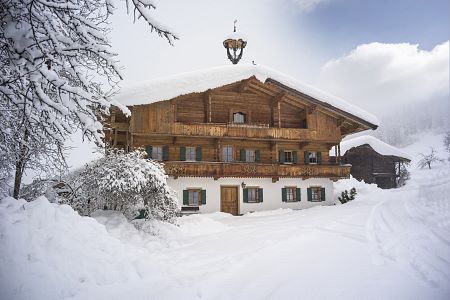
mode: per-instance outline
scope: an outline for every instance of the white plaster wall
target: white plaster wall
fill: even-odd
[[[296,178],[282,178],[278,181],[273,183],[271,178],[221,178],[217,180],[210,178],[186,177],[179,177],[175,179],[169,176],[168,183],[176,192],[181,206],[183,206],[182,200],[183,190],[190,188],[197,188],[206,190],[206,205],[201,205],[199,209],[201,213],[208,213],[220,211],[220,186],[239,186],[239,213],[242,214],[253,211],[271,210],[281,208],[301,209],[319,205],[333,205],[333,183],[330,179],[324,178],[313,178],[304,180]],[[257,186],[264,189],[263,203],[243,203],[243,190],[241,186],[242,181],[248,186]],[[301,201],[292,203],[282,202],[282,194],[281,189],[286,186],[296,186],[301,189]],[[325,187],[326,201],[322,202],[311,202],[307,201],[307,188],[311,186],[320,186]]]

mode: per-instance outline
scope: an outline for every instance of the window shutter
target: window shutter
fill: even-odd
[[[260,150],[255,150],[255,162],[259,162],[261,161],[261,157]]]
[[[246,161],[246,153],[245,149],[240,149],[240,161]]]
[[[307,188],[307,199],[308,201],[312,201],[312,192],[311,188]]]
[[[201,190],[201,205],[206,205],[206,190]]]
[[[300,188],[296,188],[296,201],[301,201],[301,190]]]
[[[243,201],[244,203],[248,203],[248,190],[249,189],[245,188],[243,190]]]
[[[317,160],[318,164],[322,164],[322,154],[319,150],[319,152],[317,152]]]
[[[263,189],[261,188],[258,189],[259,202],[262,203],[263,201]]]
[[[304,153],[304,162],[305,164],[309,164],[309,153],[310,152],[306,151]]]
[[[320,190],[321,194],[321,201],[325,201],[326,200],[325,197],[325,188],[321,188]]]
[[[293,151],[292,153],[293,157],[293,163],[296,163],[294,164],[298,163],[298,155],[297,151]]]
[[[147,158],[150,159],[152,158],[152,151],[153,147],[149,145],[147,147],[146,145]]]
[[[279,161],[280,163],[284,163],[285,161],[285,153],[283,149],[281,150],[279,150]]]
[[[188,190],[183,190],[183,205],[189,205],[189,194]]]
[[[282,188],[282,202],[287,202],[287,190],[286,188]]]
[[[166,145],[162,147],[163,153],[162,157],[164,161],[170,160],[169,159],[169,146]]]
[[[182,146],[180,148],[180,160],[182,161],[186,161],[186,147]]]
[[[196,149],[196,160],[198,161],[202,161],[202,147],[200,146],[199,145]]]

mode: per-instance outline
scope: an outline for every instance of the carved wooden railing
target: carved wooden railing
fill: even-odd
[[[164,162],[166,173],[171,176],[178,177],[211,177],[215,178],[226,177],[265,177],[278,178],[282,177],[315,178],[330,178],[334,179],[345,178],[349,178],[351,165],[296,165],[274,164],[244,163],[201,162],[192,162],[168,161]]]
[[[198,136],[229,137],[263,138],[272,139],[306,140],[311,140],[315,139],[315,131],[307,129],[287,128],[283,128],[255,126],[237,126],[233,124],[214,124],[208,123],[194,124],[176,123],[172,125],[171,134],[177,135]]]

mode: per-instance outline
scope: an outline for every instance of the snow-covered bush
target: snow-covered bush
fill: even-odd
[[[179,210],[178,203],[173,191],[167,184],[165,171],[160,163],[145,158],[147,152],[140,150],[126,153],[122,150],[109,150],[105,156],[70,174],[62,180],[58,181],[53,180],[37,181],[24,188],[22,197],[28,200],[44,195],[51,201],[70,205],[82,215],[89,216],[95,211],[101,209],[116,210],[121,212],[130,220],[137,218],[162,220],[172,222]]]
[[[356,189],[354,187],[350,189],[350,193],[346,190],[342,192],[340,197],[338,197],[339,201],[343,204],[344,204],[355,199],[357,194]]]
[[[402,163],[400,167],[399,174],[399,178],[398,176],[397,183],[398,187],[404,186],[406,183],[406,181],[410,179],[410,173],[407,168],[407,166],[410,164],[406,163]]]

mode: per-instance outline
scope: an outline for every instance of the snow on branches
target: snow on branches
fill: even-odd
[[[83,136],[94,141],[99,145],[103,145],[102,117],[109,113],[112,104],[129,114],[128,108],[112,100],[113,95],[117,90],[117,83],[122,77],[116,56],[107,37],[110,30],[108,20],[114,9],[113,0],[9,0],[0,2],[0,145],[0,158],[10,157],[10,164],[6,166],[0,165],[1,173],[9,173],[16,168],[16,180],[20,186],[22,171],[28,162],[26,156],[19,153],[31,151],[31,146],[40,144],[53,145],[53,149],[60,149],[69,134],[81,129]],[[134,17],[143,18],[150,25],[150,29],[166,39],[171,44],[176,37],[167,29],[158,24],[151,17],[150,10],[155,8],[151,1],[145,0],[131,0],[126,3],[127,8],[134,7]],[[15,197],[19,191],[15,182]]]
[[[89,215],[94,211],[100,209],[120,210],[128,219],[133,220],[141,211],[141,216],[147,219],[154,219],[166,221],[172,221],[178,211],[178,203],[173,191],[167,184],[166,180],[167,176],[162,165],[155,161],[146,159],[146,152],[141,150],[125,153],[121,150],[111,150],[103,157],[93,162],[69,177],[61,186],[56,186],[60,191],[64,203],[69,204],[83,215]]]

